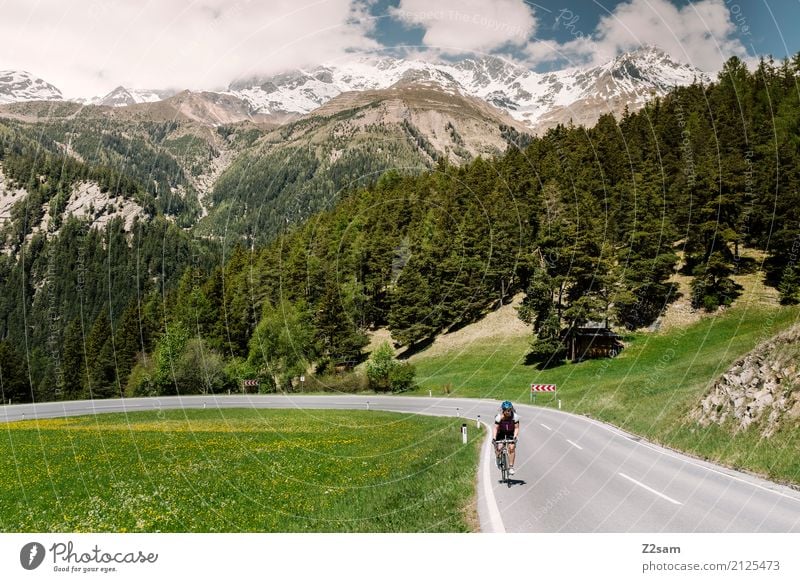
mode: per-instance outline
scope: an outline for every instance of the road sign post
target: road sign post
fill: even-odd
[[[542,392],[549,393],[553,393],[554,397],[554,402],[557,398],[557,386],[553,384],[531,384],[530,399],[535,405],[537,393]]]

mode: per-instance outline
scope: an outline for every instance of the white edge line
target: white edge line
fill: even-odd
[[[578,445],[572,441],[568,439],[567,438],[567,442],[576,448],[580,450],[583,450],[581,446]]]
[[[795,502],[800,501],[800,498],[765,486],[758,483],[727,472],[736,470],[723,467],[719,469],[709,465],[713,464],[713,461],[708,461],[696,460],[691,457],[685,456],[681,453],[663,449],[649,442],[639,441],[636,444],[650,449],[663,455],[668,456],[694,466],[730,479],[791,500]],[[751,478],[769,482],[778,487],[788,487],[779,483],[772,482],[765,478],[754,474]]]
[[[645,437],[627,432],[620,428],[589,417],[560,410],[550,410],[549,412],[560,414],[585,421],[627,440],[631,440],[631,437],[636,437],[637,441],[632,441],[635,445],[648,448],[659,454],[728,478],[796,502],[800,502],[800,497],[788,494],[760,484],[752,480],[743,478],[731,473],[737,470],[721,466],[717,468],[713,466],[713,461],[706,461],[697,459],[679,451],[665,448],[649,442]],[[756,475],[748,476],[750,478],[768,482],[774,486],[787,488],[793,491],[790,487],[770,481],[764,477]]]
[[[674,504],[679,505],[683,504],[661,493],[638,481],[630,477],[625,474],[620,472],[619,475],[637,485],[666,500]]]
[[[489,527],[487,533],[506,533],[506,532],[491,484],[491,475],[490,468],[492,464],[491,451],[490,427],[484,422],[480,422],[487,428],[487,435],[484,440],[484,454],[482,474],[484,497],[487,506]]]

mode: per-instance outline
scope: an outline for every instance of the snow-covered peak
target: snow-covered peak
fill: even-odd
[[[676,86],[684,86],[697,81],[708,82],[710,77],[693,66],[677,62],[657,46],[645,46],[618,56],[601,65],[592,67],[575,67],[547,73],[538,73],[497,57],[470,58],[457,62],[433,62],[377,56],[363,56],[349,61],[323,64],[314,68],[289,70],[276,75],[244,78],[232,82],[225,93],[243,100],[252,114],[308,114],[344,92],[378,90],[413,84],[435,85],[452,94],[458,93],[481,99],[501,109],[519,121],[535,128],[544,120],[552,120],[554,110],[569,115],[588,101],[599,111],[601,102],[628,105],[633,112],[652,97],[664,95]],[[60,91],[40,80],[21,72],[0,72],[0,103],[34,99],[61,99]],[[176,91],[142,90],[118,87],[105,96],[80,102],[117,107],[159,101],[174,95]],[[576,115],[588,123],[592,119]]]
[[[669,89],[675,86],[690,84],[695,80],[708,82],[709,78],[707,74],[690,65],[676,62],[665,52],[658,48],[650,46],[618,56],[604,67],[618,79],[627,78],[651,83],[660,87]]]
[[[288,112],[304,114],[312,111],[343,92],[385,89],[397,84],[410,83],[434,83],[446,90],[480,98],[507,112],[513,117],[532,126],[555,108],[562,108],[585,99],[625,98],[631,101],[631,110],[653,95],[663,95],[675,86],[687,85],[696,80],[708,80],[707,75],[692,66],[675,62],[663,51],[656,47],[647,46],[621,55],[603,65],[595,67],[573,68],[547,73],[537,73],[496,57],[468,59],[455,63],[434,63],[385,57],[363,57],[346,63],[326,64],[310,70],[295,70],[268,77],[243,79],[230,84],[228,92],[245,100],[254,111],[262,113]]]
[[[176,91],[158,90],[140,90],[119,86],[106,95],[90,100],[91,104],[115,107],[120,107],[144,103],[148,103],[160,101],[174,95]]]
[[[59,89],[43,80],[25,71],[0,71],[0,104],[28,101],[43,100],[62,100],[63,98]]]

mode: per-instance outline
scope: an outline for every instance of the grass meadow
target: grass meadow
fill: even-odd
[[[480,437],[473,429],[469,445],[461,445],[460,420],[371,411],[172,410],[24,421],[0,425],[0,442],[7,453],[0,461],[0,532],[466,532],[479,530],[474,499]],[[729,310],[691,325],[661,333],[636,333],[625,338],[626,348],[617,358],[592,360],[542,370],[526,361],[529,338],[515,337],[478,340],[456,350],[427,357],[424,351],[414,358],[420,387],[416,393],[529,401],[530,383],[556,383],[563,410],[598,418],[659,443],[783,482],[800,484],[800,426],[788,423],[767,439],[757,424],[736,434],[729,425],[702,428],[689,417],[716,378],[752,348],[800,320],[800,308],[753,307]],[[556,407],[551,395],[542,395],[536,405]]]
[[[461,444],[461,420],[363,411],[224,410],[172,410],[23,421],[0,425],[0,443],[6,453],[0,461],[0,530],[7,532],[463,532],[478,530],[474,495],[480,436],[474,429],[469,444]]]
[[[419,394],[426,394],[493,398],[528,403],[530,383],[556,383],[563,410],[586,415],[612,424],[656,442],[734,467],[758,473],[776,480],[800,484],[800,425],[786,425],[770,438],[762,438],[758,424],[737,434],[727,426],[702,428],[688,418],[715,380],[737,360],[760,343],[800,321],[800,308],[748,307],[730,309],[686,327],[661,333],[636,333],[625,338],[626,348],[617,358],[591,360],[544,369],[525,362],[530,339],[519,337],[477,341],[465,348],[427,359],[424,352],[414,359],[420,385]],[[557,405],[552,395],[538,395],[536,405],[552,407]]]

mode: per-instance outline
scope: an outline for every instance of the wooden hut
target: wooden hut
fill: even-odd
[[[565,330],[564,339],[568,356],[573,361],[579,361],[589,358],[614,357],[624,348],[620,336],[604,325],[596,326],[589,325]]]

